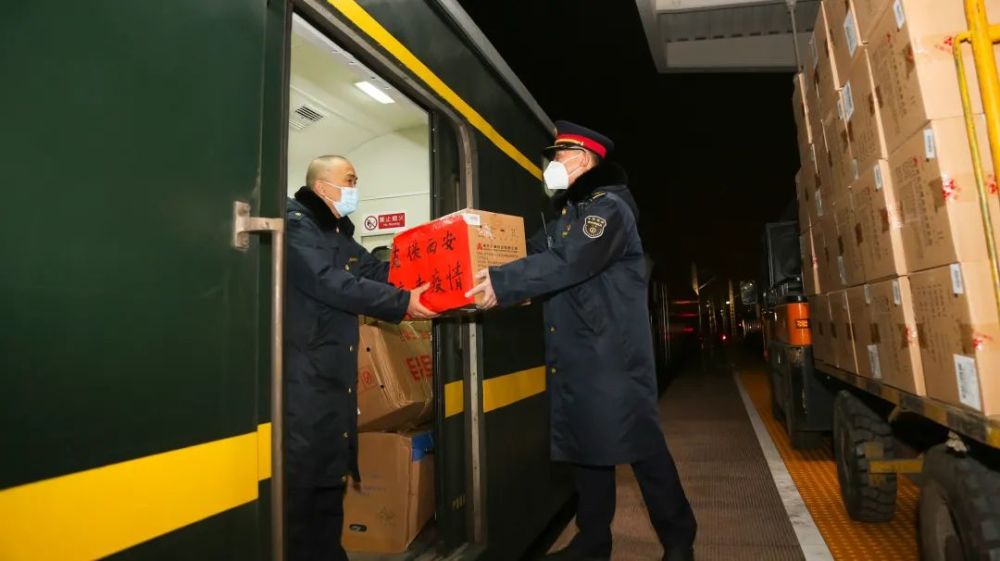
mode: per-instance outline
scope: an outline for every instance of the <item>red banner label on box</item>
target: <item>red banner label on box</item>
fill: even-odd
[[[430,285],[420,301],[436,313],[464,307],[474,303],[474,299],[465,297],[465,293],[472,287],[473,275],[467,225],[460,215],[437,220],[402,233],[394,239],[390,262],[389,282],[397,287],[410,290],[426,284]]]

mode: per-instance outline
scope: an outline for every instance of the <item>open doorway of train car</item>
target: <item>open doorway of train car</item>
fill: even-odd
[[[297,14],[293,16],[290,52],[287,190],[290,198],[304,185],[309,162],[321,155],[340,155],[351,161],[358,175],[359,207],[350,217],[355,227],[354,239],[385,261],[395,233],[430,220],[432,210],[432,115],[339,44]],[[401,422],[387,421],[370,430],[362,426],[359,440],[362,486],[350,485],[346,503],[344,541],[352,560],[403,559],[438,542],[441,516],[435,516],[437,498],[434,487],[442,469],[433,450],[430,424],[415,429],[405,413]],[[364,325],[359,353],[362,365],[404,361],[410,374],[427,378],[428,392],[437,393],[431,379],[437,341],[428,321],[417,329],[393,331],[390,326]],[[388,357],[395,351],[389,343],[377,345],[364,338],[376,328],[386,338],[410,334],[425,338],[426,354]],[[398,393],[366,370],[358,379],[358,405],[364,409],[368,392]],[[412,445],[412,455],[402,460],[398,458],[401,442]],[[430,407],[423,416],[434,418],[438,407]]]

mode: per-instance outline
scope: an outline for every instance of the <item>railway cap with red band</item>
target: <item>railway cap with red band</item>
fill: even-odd
[[[595,153],[602,158],[606,158],[608,153],[614,149],[614,142],[609,138],[595,131],[568,121],[555,121],[557,134],[553,145],[542,150],[545,157],[552,159],[555,153],[560,150],[585,148]]]

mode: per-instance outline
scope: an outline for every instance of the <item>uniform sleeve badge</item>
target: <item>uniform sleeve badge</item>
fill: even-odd
[[[584,218],[583,231],[586,236],[592,239],[596,239],[602,236],[605,230],[607,223],[605,219],[599,216],[591,215]]]

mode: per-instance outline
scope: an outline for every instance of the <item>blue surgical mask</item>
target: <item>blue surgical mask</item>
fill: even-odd
[[[340,201],[335,201],[322,197],[332,204],[341,217],[345,217],[357,210],[359,199],[358,188],[337,185],[333,183],[324,181],[326,183],[339,189],[341,193]]]

